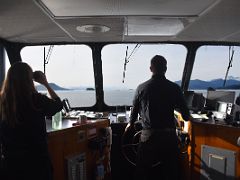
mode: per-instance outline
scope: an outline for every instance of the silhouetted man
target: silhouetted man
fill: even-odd
[[[126,131],[129,129],[134,127],[134,123],[137,119],[139,114],[142,120],[142,125],[143,129],[141,135],[140,142],[137,154],[137,163],[135,176],[137,180],[142,179],[146,180],[157,179],[164,179],[173,180],[178,179],[179,175],[178,162],[179,151],[176,130],[176,120],[174,116],[174,110],[178,109],[181,113],[184,120],[189,120],[189,111],[188,109],[180,87],[176,84],[166,79],[165,75],[167,68],[167,61],[163,56],[157,55],[151,59],[151,64],[150,69],[152,73],[152,78],[138,86],[135,95],[133,102],[133,106],[130,121],[125,130]]]

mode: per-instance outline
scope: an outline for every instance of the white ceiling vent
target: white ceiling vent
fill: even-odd
[[[130,36],[174,36],[183,30],[187,21],[185,19],[175,18],[163,18],[145,17],[137,18],[133,17],[129,17],[128,16],[127,21],[125,28],[125,35]]]

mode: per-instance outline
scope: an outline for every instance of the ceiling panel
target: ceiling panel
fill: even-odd
[[[193,40],[191,39],[206,41],[225,41],[229,40],[227,38],[235,34],[235,33],[240,31],[240,21],[238,20],[240,16],[240,12],[239,9],[240,5],[240,1],[230,0],[226,1],[222,1],[215,7],[210,11],[197,19],[194,23],[190,24],[187,28],[178,35],[177,38],[184,40]]]
[[[239,31],[240,33],[240,20],[239,22],[240,13],[239,9],[240,5],[240,0],[147,0],[100,0],[44,0],[40,1],[28,0],[1,0],[0,11],[0,39],[16,42],[40,43],[55,42],[125,42],[182,41],[208,41],[217,42],[221,41],[240,42]],[[185,28],[175,35],[161,33],[162,26],[166,26],[168,24],[161,24],[161,18],[172,18],[181,19]],[[109,27],[110,31],[103,33],[96,31],[92,33],[85,33],[77,31],[77,27],[83,25],[101,25]],[[53,16],[49,9],[39,4],[45,2],[57,17]],[[175,26],[169,27],[171,32]],[[131,26],[131,33],[127,32]],[[180,18],[175,16],[181,16]]]
[[[196,16],[200,14],[216,3],[220,1],[218,0],[167,0],[115,0],[82,0],[39,0],[38,2],[47,8],[53,15],[57,17],[66,16],[96,16],[119,15],[150,15],[173,16]]]
[[[96,41],[102,40],[106,41],[107,40],[116,41],[114,40],[121,41],[122,41],[122,38],[124,30],[124,18],[122,17],[115,17],[103,18],[99,17],[91,18],[84,17],[82,18],[62,19],[57,19],[56,22],[60,25],[76,39],[84,40],[88,39],[88,38],[93,40],[94,37]],[[111,29],[107,32],[103,33],[102,32],[88,33],[81,32],[77,30],[77,27],[85,25],[90,25],[102,25],[110,28]],[[103,38],[107,38],[106,40]]]
[[[0,10],[0,37],[6,39],[10,41],[16,41],[31,42],[31,38],[38,38],[39,40],[42,38],[57,37],[61,37],[66,40],[72,41],[66,33],[44,13],[33,1],[27,0],[18,0],[16,1],[12,0],[6,1],[1,1]]]

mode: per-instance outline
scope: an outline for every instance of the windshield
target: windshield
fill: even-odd
[[[240,48],[236,46],[202,46],[197,50],[196,57],[190,82],[189,89],[196,91],[202,92],[206,96],[208,88],[219,89],[230,90],[234,90],[237,96],[239,94],[240,84],[240,73],[239,69],[240,65]]]
[[[93,106],[96,102],[95,92],[94,75],[93,68],[92,53],[91,48],[85,45],[55,45],[53,46],[31,46],[23,48],[21,52],[22,59],[30,65],[34,71],[37,70],[45,71],[48,80],[61,98],[68,98],[69,102],[72,107],[76,107]],[[44,92],[45,90],[38,84],[36,84],[37,89]],[[44,70],[44,56],[46,60]]]
[[[132,105],[132,100],[136,89],[139,84],[151,78],[150,65],[150,61],[153,56],[157,55],[161,55],[165,57],[168,63],[167,68],[166,77],[170,80],[179,83],[179,80],[181,80],[186,57],[187,50],[184,46],[175,44],[112,44],[104,47],[102,51],[103,80],[105,103],[112,106],[121,105]]]

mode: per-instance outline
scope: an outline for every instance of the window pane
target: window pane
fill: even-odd
[[[163,44],[137,44],[117,44],[112,44],[104,47],[102,51],[103,75],[104,91],[105,103],[109,105],[132,105],[132,101],[135,91],[136,87],[141,83],[151,78],[150,65],[150,61],[152,57],[158,54],[163,56],[167,59],[168,63],[168,69],[166,75],[167,78],[172,81],[176,81],[181,80],[186,56],[186,49],[183,45]],[[125,79],[123,74],[124,72],[124,65],[126,52],[127,50],[127,57],[131,56],[130,57],[126,66]]]
[[[46,71],[45,71],[48,81],[57,85],[65,89],[57,90],[57,94],[62,98],[68,98],[70,103],[72,107],[90,106],[94,105],[96,101],[95,94],[94,75],[93,71],[92,54],[91,50],[88,46],[84,45],[55,45],[52,49],[48,63],[46,65]],[[49,52],[50,46],[31,46],[32,47],[26,47],[22,50],[21,54],[23,61],[28,63],[34,71],[39,70],[44,71],[44,47],[45,47],[45,57],[47,57]]]
[[[239,83],[240,85],[240,73],[239,69],[240,65],[240,48],[236,46],[229,49],[229,46],[202,46],[197,50],[196,59],[194,65],[189,89],[193,89],[197,91],[203,92],[206,97],[207,89],[209,87],[216,89],[221,89],[223,88],[228,90],[233,89],[236,91],[236,95],[239,95],[239,90],[235,90],[240,88]],[[229,63],[234,50],[232,61],[232,66],[229,66]],[[226,82],[224,87],[224,80],[227,73],[227,77]],[[230,67],[228,71],[228,66]]]

